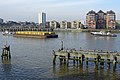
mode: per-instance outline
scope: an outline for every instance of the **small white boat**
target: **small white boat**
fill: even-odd
[[[1,34],[9,36],[14,34],[14,32],[12,32],[6,31]]]
[[[110,32],[101,31],[99,32],[91,32],[92,35],[105,36],[113,37],[117,37],[117,35],[115,34],[110,33]]]

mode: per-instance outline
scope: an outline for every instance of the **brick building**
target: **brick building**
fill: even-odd
[[[86,14],[86,28],[91,29],[106,29],[104,28],[111,29],[115,29],[116,25],[116,16],[114,12],[112,10],[108,11],[105,13],[101,10],[96,13],[96,12],[92,10],[90,11]]]

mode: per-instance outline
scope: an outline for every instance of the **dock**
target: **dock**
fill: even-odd
[[[64,49],[62,48],[56,51],[53,50],[53,63],[55,66],[57,57],[60,61],[60,64],[67,64],[65,65],[69,66],[69,61],[72,60],[74,65],[76,64],[79,65],[83,66],[83,62],[87,64],[86,65],[87,67],[89,62],[93,62],[97,68],[99,65],[103,68],[105,65],[106,62],[108,68],[111,68],[112,65],[113,69],[116,69],[116,66],[119,65],[120,65],[120,52],[114,51],[110,51],[94,50],[82,50],[80,47],[80,50],[70,49]]]

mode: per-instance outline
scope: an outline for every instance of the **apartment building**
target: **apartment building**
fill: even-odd
[[[71,28],[73,29],[77,29],[81,28],[81,22],[79,21],[72,21],[71,24]]]
[[[89,29],[106,29],[104,28],[111,29],[115,29],[116,27],[116,17],[115,12],[111,11],[113,10],[108,11],[105,13],[101,10],[99,10],[96,14],[96,12],[92,10],[90,11],[86,14],[86,27]]]
[[[56,21],[50,21],[50,27],[53,28],[60,28],[59,25],[60,24]]]
[[[60,24],[60,28],[65,29],[71,28],[71,23],[66,21],[61,21]]]

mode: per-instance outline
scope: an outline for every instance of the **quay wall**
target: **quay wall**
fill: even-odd
[[[102,30],[107,31],[111,31],[113,33],[120,33],[120,30],[118,29],[108,30],[110,29],[62,29],[58,28],[53,30],[56,32],[86,32],[99,31],[104,31]],[[0,31],[3,32],[7,30],[8,31],[14,31],[12,32],[19,31],[39,31],[43,30],[44,32],[44,29],[36,28],[1,28]]]

